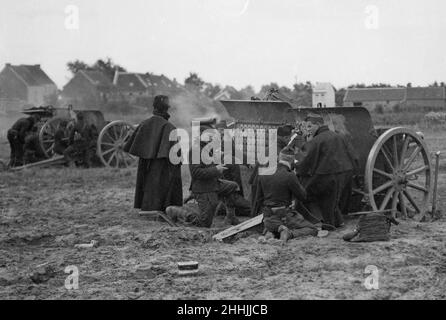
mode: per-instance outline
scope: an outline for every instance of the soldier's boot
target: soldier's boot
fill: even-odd
[[[286,226],[282,225],[280,227],[279,225],[278,231],[280,234],[280,240],[284,241],[282,242],[286,242],[293,237],[291,232]]]
[[[236,208],[227,206],[226,209],[226,215],[224,221],[225,224],[233,225],[237,225],[241,223],[240,222],[236,216],[235,213],[235,209]]]

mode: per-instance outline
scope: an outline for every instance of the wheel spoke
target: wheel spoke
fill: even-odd
[[[409,193],[405,190],[403,191],[404,195],[412,205],[417,212],[418,213],[420,213],[421,212],[418,206],[414,200]]]
[[[114,152],[111,156],[107,162],[107,164],[109,167],[111,163],[113,158],[116,156],[116,151],[114,151]]]
[[[131,135],[131,131],[129,129],[123,139],[123,142],[126,142],[127,138]]]
[[[403,196],[402,192],[399,192],[398,195],[399,202],[402,215],[404,216],[402,217],[407,217],[407,212],[406,207]]]
[[[428,170],[429,168],[426,164],[425,166],[415,169],[411,171],[406,174],[409,177],[415,175],[424,171]]]
[[[393,185],[393,181],[388,181],[388,182],[373,190],[373,192],[372,192],[374,195],[392,186]]]
[[[117,131],[117,127],[116,125],[112,127],[114,136],[115,136],[115,139],[118,140],[119,138],[119,136]]]
[[[404,161],[406,156],[407,150],[410,140],[410,136],[407,135],[404,140],[404,141],[401,152],[400,157],[400,166],[403,167],[404,165]]]
[[[127,131],[126,132],[126,128],[127,127],[124,126],[120,127],[120,137],[118,138],[122,139],[125,135]]]
[[[399,166],[398,154],[397,143],[397,135],[394,135],[393,138],[393,150],[394,164],[395,168],[398,168]]]
[[[383,201],[380,206],[380,210],[385,210],[386,207],[391,197],[395,190],[393,187],[390,189],[389,189],[384,199],[383,200]]]
[[[112,137],[108,129],[105,133],[106,136],[107,134],[107,136],[111,141],[115,141],[115,138]]]
[[[427,193],[428,193],[428,191],[425,187],[415,184],[411,182],[407,183],[407,186],[422,192]]]
[[[115,144],[106,142],[101,142],[101,145],[109,146],[113,146],[114,148]]]
[[[110,152],[115,151],[115,148],[111,148],[102,153],[102,157],[103,156],[110,153]]]
[[[386,172],[376,168],[374,168],[373,171],[381,175],[391,179],[393,178],[392,174]]]
[[[395,170],[393,165],[385,149],[384,148],[384,144],[380,151],[382,152],[386,160],[392,171],[394,171]]]
[[[393,194],[392,199],[392,208],[391,206],[392,212],[392,214],[395,218],[395,216],[397,209],[398,192],[396,190]]]
[[[418,145],[410,156],[407,162],[404,167],[404,169],[405,171],[409,169],[410,166],[415,159],[417,155],[418,155],[420,151],[421,153],[421,149]]]

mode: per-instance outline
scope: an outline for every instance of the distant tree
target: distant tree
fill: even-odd
[[[74,75],[75,74],[79,71],[81,70],[85,70],[91,68],[85,62],[78,60],[74,60],[76,61],[69,62],[67,63],[67,67],[70,72]]]
[[[439,86],[437,81],[434,81],[434,83],[430,84],[429,87],[438,87]]]
[[[366,85],[362,83],[360,84],[353,84],[347,87],[350,88],[366,88]]]
[[[190,72],[189,76],[185,79],[184,83],[187,88],[196,90],[201,91],[205,83],[198,75],[197,73],[191,72]]]
[[[74,74],[81,70],[95,70],[102,71],[111,81],[113,78],[116,70],[123,72],[127,71],[123,67],[119,65],[114,63],[110,57],[105,59],[99,59],[91,66],[84,62],[79,60],[72,61],[67,63],[67,67],[69,71],[70,71]]]
[[[114,63],[111,58],[106,58],[105,60],[99,59],[98,59],[92,67],[92,69],[101,71],[111,80],[112,80],[114,76],[116,71],[125,72],[126,72],[126,69],[119,65]]]
[[[412,83],[410,82],[408,83],[407,83],[406,87],[409,88],[413,87],[412,86]]]
[[[258,94],[258,97],[262,99],[264,99],[268,94],[271,88],[272,89],[279,89],[279,87],[277,83],[269,83],[271,84],[263,85],[261,88]]]
[[[335,105],[338,106],[343,106],[344,98],[346,91],[345,87],[340,89],[338,89],[335,93]]]
[[[312,106],[312,84],[309,80],[304,83],[295,83],[293,86],[292,94],[291,98],[299,105],[304,106]]]
[[[240,94],[243,96],[243,99],[249,99],[254,96],[256,96],[254,88],[250,85],[249,85],[244,88],[240,90]]]
[[[211,98],[212,98],[221,91],[221,88],[219,84],[214,85],[211,83],[204,83],[203,88],[204,86],[203,92],[205,95]]]

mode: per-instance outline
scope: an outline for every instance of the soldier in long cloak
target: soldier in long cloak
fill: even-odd
[[[177,128],[169,121],[170,116],[168,112],[169,107],[169,100],[167,96],[160,95],[155,97],[153,105],[154,109],[153,116],[145,120],[140,124],[124,147],[124,151],[128,152],[133,155],[139,157],[134,203],[134,207],[143,211],[164,211],[167,206],[181,206],[183,200],[181,170],[181,164],[173,165],[169,159],[169,154],[170,148],[176,143],[173,141],[169,141],[169,134]]]

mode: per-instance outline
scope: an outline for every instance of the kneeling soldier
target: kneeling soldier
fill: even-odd
[[[296,238],[304,236],[316,236],[318,232],[317,227],[303,218],[302,215],[290,208],[293,198],[303,201],[306,197],[306,191],[299,182],[296,176],[291,170],[291,166],[295,159],[293,153],[283,150],[279,155],[279,161],[276,172],[271,175],[265,175],[259,176],[259,191],[258,198],[260,202],[261,213],[264,215],[263,222],[269,237],[280,235],[281,240],[286,241],[291,238]]]
[[[191,155],[189,167],[191,176],[191,184],[190,189],[193,197],[198,204],[198,208],[186,205],[182,207],[176,206],[171,206],[166,209],[166,214],[174,221],[183,221],[188,224],[200,227],[211,227],[213,222],[214,216],[220,199],[224,199],[226,204],[226,211],[225,224],[237,225],[239,222],[235,215],[235,196],[239,190],[237,183],[223,179],[223,172],[228,169],[224,165],[212,163],[206,165],[201,158],[199,163],[193,164]],[[200,133],[207,129],[213,129],[213,122],[210,120],[206,122],[202,121],[200,125]],[[200,145],[195,147],[200,148],[200,153],[207,143],[199,141]]]

